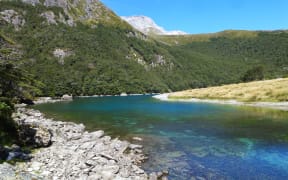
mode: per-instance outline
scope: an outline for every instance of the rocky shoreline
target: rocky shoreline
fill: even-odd
[[[69,95],[64,95],[61,97],[56,98],[48,97],[38,97],[37,100],[33,101],[33,104],[39,104],[50,103],[54,103],[64,101],[72,101],[73,99],[73,97]]]
[[[45,118],[42,113],[36,110],[20,107],[16,111],[13,115],[14,119],[19,126],[19,132],[21,141],[30,146],[39,147],[34,152],[24,157],[31,160],[24,162],[19,162],[13,166],[6,163],[0,164],[0,180],[5,179],[77,179],[90,180],[105,179],[124,179],[143,180],[149,179],[153,180],[160,179],[167,179],[168,172],[152,173],[148,175],[140,166],[147,158],[143,154],[141,145],[132,144],[126,141],[122,141],[118,139],[113,139],[109,136],[105,136],[104,131],[86,132],[83,124],[77,124],[69,122],[63,122]],[[13,151],[7,153],[11,156]],[[17,154],[25,154],[22,151]]]

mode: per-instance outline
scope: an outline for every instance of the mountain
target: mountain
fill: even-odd
[[[121,18],[126,21],[136,29],[145,34],[150,35],[181,35],[188,34],[182,31],[168,31],[164,29],[165,28],[159,26],[150,18],[146,16],[122,16]]]
[[[288,42],[288,31],[263,32],[259,31],[229,31],[206,35],[159,36],[155,35],[151,36],[143,34],[135,29],[98,0],[0,0],[0,63],[12,63],[18,68],[31,74],[32,78],[41,82],[43,86],[39,87],[42,91],[41,96],[60,96],[64,94],[83,95],[105,94],[138,93],[164,92],[216,85],[240,82],[247,73],[259,66],[263,66],[263,75],[265,79],[288,76],[288,56],[287,52]],[[0,96],[4,94],[0,85]]]
[[[45,18],[48,24],[55,24],[62,23],[71,26],[75,26],[79,22],[89,25],[95,25],[99,23],[122,25],[124,24],[118,16],[112,11],[104,5],[98,0],[78,0],[80,1],[72,0],[22,0],[21,2],[25,3],[27,8],[28,3],[29,4],[36,8],[41,6],[43,12],[39,15],[44,18]],[[10,1],[15,4],[15,0]],[[57,10],[58,8],[57,12],[53,11],[52,9]]]
[[[119,94],[123,92],[132,93],[143,93],[168,91],[169,88],[166,83],[162,81],[162,72],[169,71],[173,64],[172,59],[167,50],[157,45],[158,43],[137,31],[107,8],[98,0],[84,0],[74,1],[62,0],[28,1],[30,0],[16,1],[0,1],[0,40],[3,44],[0,49],[1,56],[1,61],[10,61],[29,72],[37,79],[46,85],[42,89],[43,95],[54,96],[59,96],[63,94],[87,95],[100,94]],[[19,56],[13,58],[14,53]]]

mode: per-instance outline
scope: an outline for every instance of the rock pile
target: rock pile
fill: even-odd
[[[32,154],[32,158],[29,162],[19,163],[15,166],[11,166],[5,163],[0,166],[0,175],[2,169],[6,169],[9,174],[24,174],[28,179],[32,178],[43,179],[81,179],[85,180],[91,179],[95,180],[100,179],[131,179],[135,180],[154,179],[166,179],[166,173],[154,173],[147,175],[139,166],[146,158],[142,153],[142,146],[123,141],[106,136],[103,131],[89,132],[85,131],[84,125],[67,122],[54,121],[50,119],[46,119],[39,111],[21,107],[17,109],[13,116],[14,120],[18,123],[21,128],[20,133],[23,135],[22,140],[27,143],[36,147],[46,147],[38,150]]]
[[[26,143],[40,147],[52,145],[49,147],[41,149],[33,155],[31,162],[25,163],[25,167],[21,167],[23,168],[32,174],[36,174],[43,178],[56,179],[113,179],[117,178],[140,179],[147,179],[148,177],[143,170],[136,165],[140,163],[146,158],[141,154],[139,154],[141,146],[133,145],[125,141],[121,141],[117,139],[112,139],[108,136],[104,136],[104,131],[87,132],[82,124],[78,125],[73,123],[55,121],[44,118],[42,114],[38,111],[19,107],[14,116],[15,121],[22,127],[20,132],[23,134],[22,140]]]

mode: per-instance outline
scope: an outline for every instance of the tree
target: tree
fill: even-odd
[[[0,60],[0,144],[8,143],[6,139],[17,139],[17,129],[16,125],[11,116],[14,109],[13,104],[11,103],[13,99],[19,100],[32,99],[35,94],[40,93],[38,88],[34,85],[42,85],[38,81],[34,80],[31,75],[22,70],[18,68],[12,64],[6,61],[2,62]]]
[[[13,139],[17,139],[17,130],[15,122],[13,121],[11,116],[14,109],[9,99],[5,98],[0,98],[0,144],[5,144],[9,142],[9,140]]]
[[[5,62],[0,62],[0,97],[6,97],[12,99],[12,98],[27,99],[31,99],[36,95],[41,93],[39,89],[37,88],[42,86],[42,83],[41,83],[37,81],[30,75],[21,69],[11,63]]]
[[[263,66],[258,66],[254,67],[246,72],[242,78],[242,81],[245,82],[253,81],[258,80],[263,80],[264,78],[264,70]]]

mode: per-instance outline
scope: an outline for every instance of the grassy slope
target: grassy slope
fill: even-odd
[[[288,101],[288,78],[282,78],[284,79],[279,79],[260,81],[245,83],[226,85],[199,89],[195,89],[171,93],[168,98],[175,99],[185,99],[189,98],[210,99],[235,99],[239,101],[260,102],[281,102]]]
[[[167,35],[153,36],[155,39],[166,44],[171,45],[178,45],[178,46],[187,44],[195,42],[209,42],[211,39],[212,38],[224,37],[229,38],[253,38],[258,36],[258,32],[254,31],[236,30],[228,30],[224,31],[216,33],[202,34],[182,35]]]

